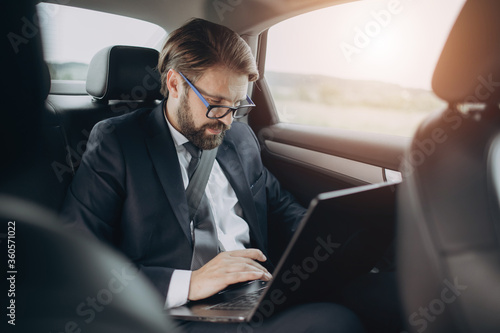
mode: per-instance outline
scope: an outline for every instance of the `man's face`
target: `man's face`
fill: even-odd
[[[180,97],[179,107],[177,113],[177,120],[178,130],[190,141],[201,149],[206,150],[213,149],[221,144],[225,133],[230,127],[233,119],[231,113],[220,119],[210,119],[206,117],[207,108],[190,87],[186,89],[186,85],[183,85],[183,92]],[[233,72],[223,67],[216,66],[206,71],[194,85],[208,102],[210,105],[221,105],[234,106],[236,102],[246,98],[246,93],[248,86],[248,76]]]

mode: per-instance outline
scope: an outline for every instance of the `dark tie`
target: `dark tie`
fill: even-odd
[[[191,179],[194,172],[199,164],[201,156],[201,150],[195,146],[195,145],[190,142],[185,142],[184,146],[191,156],[191,160],[188,166],[187,173],[188,171],[188,178]]]
[[[198,269],[216,256],[218,252],[218,242],[214,219],[209,204],[208,199],[204,193],[201,200],[197,211],[193,220],[194,240],[193,238],[194,245],[191,269],[194,270]],[[188,167],[188,174],[190,180],[200,161],[201,155],[202,152],[193,144],[190,142],[183,144],[192,157]]]

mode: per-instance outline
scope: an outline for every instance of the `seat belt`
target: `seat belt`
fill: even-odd
[[[198,165],[193,174],[186,190],[186,194],[188,203],[190,221],[193,221],[193,254],[191,262],[191,270],[196,270],[200,268],[217,255],[219,251],[219,244],[215,222],[205,190],[213,165],[217,153],[217,149],[202,151]],[[198,211],[201,215],[197,216]]]
[[[189,213],[189,220],[193,221],[204,193],[217,154],[218,148],[210,150],[204,150],[200,159],[199,165],[194,172],[186,190],[186,196],[188,201]]]

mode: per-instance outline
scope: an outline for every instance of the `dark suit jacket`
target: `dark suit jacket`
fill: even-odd
[[[116,248],[130,258],[153,283],[163,295],[167,294],[171,276],[175,269],[190,269],[193,247],[189,224],[187,203],[175,146],[162,112],[163,103],[153,109],[142,109],[126,115],[101,121],[93,128],[80,166],[68,191],[62,210],[62,217],[69,223],[80,230],[89,231],[101,240]],[[246,124],[234,122],[218,150],[217,159],[237,196],[250,230],[251,245],[267,253],[267,220],[282,223],[283,237],[290,237],[305,212],[304,208],[295,202],[292,196],[281,188],[277,180],[261,163],[259,143],[252,130]]]

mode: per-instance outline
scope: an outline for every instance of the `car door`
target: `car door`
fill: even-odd
[[[405,161],[404,152],[417,125],[429,113],[443,108],[447,105],[432,93],[431,84],[433,69],[451,27],[464,1],[448,1],[444,4],[426,1],[416,3],[404,2],[395,7],[394,2],[372,1],[342,4],[301,15],[279,23],[262,33],[259,40],[258,63],[262,74],[254,89],[253,96],[258,108],[249,116],[249,122],[257,134],[261,144],[263,161],[272,173],[306,206],[317,193],[390,180],[402,180],[400,168],[411,168],[418,160]],[[425,16],[430,27],[422,27],[421,23]]]

